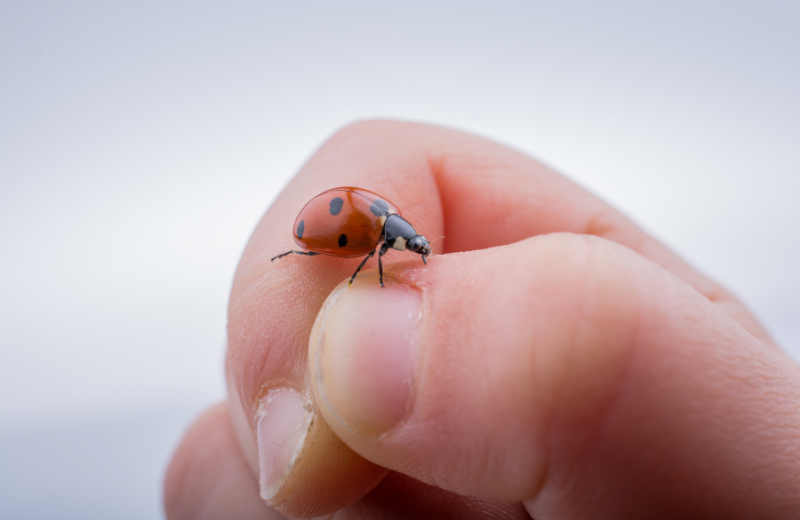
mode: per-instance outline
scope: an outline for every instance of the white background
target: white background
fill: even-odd
[[[160,482],[169,456],[191,417],[224,395],[222,367],[227,293],[240,252],[260,215],[313,150],[336,129],[356,119],[382,117],[431,122],[479,133],[531,153],[606,198],[702,270],[737,292],[794,358],[800,358],[800,6],[794,1],[716,2],[696,1],[644,2],[220,2],[0,2],[0,518],[160,518]]]

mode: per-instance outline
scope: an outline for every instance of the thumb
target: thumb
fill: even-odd
[[[312,386],[322,413],[338,436],[355,451],[375,463],[460,494],[502,501],[523,501],[535,518],[690,517],[696,515],[782,518],[800,509],[800,496],[794,479],[800,469],[797,453],[800,419],[792,410],[800,400],[800,386],[795,373],[702,295],[658,266],[622,246],[594,237],[563,234],[542,236],[498,248],[437,257],[429,264],[394,264],[387,275],[387,289],[381,290],[374,275],[360,276],[349,289],[345,283],[331,294],[318,316],[311,336],[309,358]]]

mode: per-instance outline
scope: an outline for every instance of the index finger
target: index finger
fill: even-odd
[[[239,443],[256,476],[260,477],[262,494],[270,504],[289,514],[323,514],[358,499],[379,481],[385,473],[356,455],[333,436],[312,401],[306,374],[306,356],[309,335],[316,316],[329,292],[353,272],[360,259],[290,257],[271,264],[270,258],[293,248],[291,232],[294,219],[306,202],[324,190],[340,186],[355,186],[375,192],[396,204],[418,231],[430,238],[446,235],[445,241],[434,244],[444,252],[457,252],[509,244],[535,235],[562,231],[597,235],[618,242],[666,268],[720,306],[757,338],[769,343],[768,335],[737,300],[665,248],[617,211],[567,179],[525,155],[495,143],[459,132],[425,125],[390,122],[366,122],[346,127],[321,147],[283,191],[256,228],[245,251],[234,280],[229,309],[227,372],[231,397],[231,411]],[[387,261],[413,259],[413,253],[392,252]]]

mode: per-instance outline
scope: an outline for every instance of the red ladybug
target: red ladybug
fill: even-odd
[[[397,208],[375,193],[356,187],[339,187],[324,192],[310,200],[300,212],[294,224],[294,241],[307,251],[292,250],[272,258],[272,262],[291,253],[310,256],[321,254],[347,258],[366,255],[350,279],[351,284],[368,259],[374,256],[377,245],[382,244],[378,253],[379,261],[380,285],[384,288],[381,257],[391,248],[402,251],[409,250],[421,254],[424,264],[431,251],[427,238],[418,234],[410,223],[401,217]]]

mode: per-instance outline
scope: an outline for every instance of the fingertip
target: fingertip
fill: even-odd
[[[207,411],[194,421],[185,434],[174,454],[165,473],[163,501],[166,517],[171,520],[214,520],[219,518],[262,519],[281,518],[258,495],[258,487],[237,443],[230,420],[227,403],[220,403]]]
[[[459,493],[500,500],[519,500],[536,495],[547,475],[547,432],[554,420],[588,428],[600,423],[622,380],[630,351],[630,326],[637,304],[637,275],[634,267],[624,268],[633,253],[601,239],[565,234],[539,237],[508,246],[439,256],[426,267],[417,263],[394,264],[390,275],[393,282],[379,292],[375,272],[368,272],[351,287],[341,286],[328,297],[316,319],[309,345],[309,371],[318,405],[333,429],[358,453],[382,465]]]
[[[254,432],[241,407],[233,405],[232,416],[241,453],[248,454],[246,463],[250,480],[255,486],[253,492],[259,500],[284,514],[294,517],[315,517],[331,513],[356,501],[374,488],[388,471],[363,458],[343,443],[330,428],[309,395],[292,387],[277,387],[266,390],[254,412]]]
[[[332,513],[357,501],[375,488],[385,476],[388,470],[374,464],[358,455],[338,438],[321,415],[317,411],[305,437],[302,449],[297,454],[279,488],[265,496],[262,484],[262,497],[266,498],[268,504],[285,514],[295,517],[317,517]]]
[[[364,274],[351,286],[341,286],[332,292],[317,317],[309,344],[309,369],[315,393],[322,412],[328,420],[356,435],[368,438],[378,436],[398,424],[408,412],[417,356],[415,330],[421,318],[422,296],[419,290],[401,284],[391,284],[387,287],[379,283],[377,273],[369,272]]]

